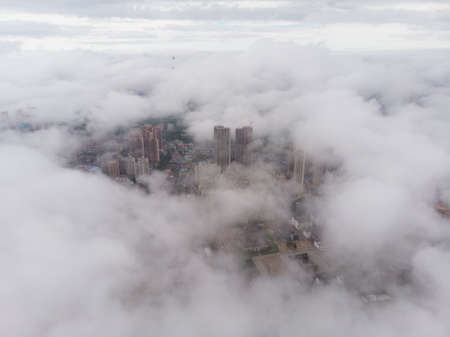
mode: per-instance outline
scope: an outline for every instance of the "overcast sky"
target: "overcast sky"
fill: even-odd
[[[351,50],[364,51],[381,50],[450,48],[450,5],[448,1],[382,0],[371,1],[361,0],[268,1],[264,0],[234,1],[218,1],[214,0],[198,1],[172,0],[161,1],[145,0],[116,0],[112,1],[94,0],[67,0],[63,1],[49,0],[0,0],[0,43],[11,48],[58,50],[65,49],[113,50],[127,52],[155,51],[160,49],[191,50],[242,50],[256,40],[266,38],[299,43],[320,45],[337,50]]]

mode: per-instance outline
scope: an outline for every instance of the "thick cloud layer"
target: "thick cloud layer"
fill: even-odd
[[[376,1],[354,0],[336,1],[318,0],[313,2],[309,1],[281,1],[259,0],[244,1],[236,0],[227,1],[213,0],[202,1],[180,0],[156,1],[143,0],[89,1],[59,1],[47,0],[37,3],[30,0],[22,1],[0,1],[1,6],[11,9],[30,10],[48,13],[61,13],[91,16],[142,17],[152,19],[213,20],[280,20],[322,22],[354,21],[367,22],[373,21],[377,23],[381,21],[388,22],[403,22],[420,21],[417,16],[418,12],[425,12],[426,15],[438,10],[448,10],[449,6],[445,0],[422,1],[416,0],[399,0],[394,4],[386,0]],[[432,13],[434,18],[439,18],[442,13]],[[358,18],[356,14],[362,15]]]
[[[9,336],[178,336],[277,336],[292,335],[396,336],[403,333],[418,336],[447,336],[449,332],[449,221],[433,210],[439,197],[449,202],[450,137],[449,133],[450,67],[447,53],[394,54],[375,57],[336,55],[320,48],[303,48],[295,45],[261,42],[245,52],[156,56],[114,56],[82,52],[57,54],[12,52],[1,55],[2,121],[0,152],[2,158],[0,264],[2,268],[0,333]],[[234,127],[252,122],[256,136],[269,136],[275,144],[282,135],[312,154],[317,161],[338,167],[327,177],[311,207],[324,229],[323,246],[337,273],[345,280],[310,288],[305,273],[294,266],[281,278],[259,278],[248,284],[232,256],[205,257],[200,245],[216,230],[256,214],[286,218],[290,185],[279,184],[262,168],[253,174],[251,187],[240,191],[224,177],[206,198],[168,195],[157,173],[150,180],[151,195],[122,187],[100,175],[85,174],[63,167],[66,159],[80,141],[70,130],[71,124],[85,122],[94,136],[148,116],[182,115],[197,140],[211,139],[213,124],[221,123]],[[381,306],[368,306],[360,300],[359,294],[387,290],[394,299]],[[42,125],[42,130],[24,134],[9,127],[24,121]],[[392,275],[407,269],[409,282],[401,285]]]
[[[267,38],[306,44],[320,44],[336,50],[381,50],[450,48],[448,37],[450,7],[446,0],[440,1],[373,1],[357,0],[335,1],[320,0],[308,1],[271,1],[267,0],[233,1],[148,0],[82,1],[0,1],[0,41],[16,41],[23,49],[42,50],[79,49],[88,50],[153,51],[162,49],[191,50],[240,50],[257,40]]]

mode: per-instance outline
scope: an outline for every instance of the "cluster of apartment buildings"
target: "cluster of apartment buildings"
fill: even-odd
[[[125,157],[121,156],[110,160],[104,165],[104,169],[108,175],[114,178],[124,177],[134,181],[141,176],[149,174],[152,167],[155,167],[160,161],[160,151],[162,144],[162,131],[161,127],[149,124],[145,124],[130,131],[129,138],[128,155]]]
[[[250,146],[253,136],[253,128],[249,126],[235,129],[235,142],[234,151],[232,151],[232,146],[230,132],[230,128],[219,125],[214,127],[214,144],[215,162],[220,167],[222,172],[230,165],[232,159],[244,165],[249,165],[252,160]]]
[[[249,126],[235,129],[235,140],[232,144],[230,133],[230,128],[219,125],[214,127],[214,157],[215,163],[220,167],[221,173],[228,167],[233,160],[247,166],[251,164],[253,160],[253,155],[251,145],[253,138],[253,128]],[[290,160],[287,169],[286,176],[290,179],[292,178],[300,187],[300,192],[307,190],[314,190],[319,186],[324,174],[324,168],[309,156],[302,150],[291,150]]]

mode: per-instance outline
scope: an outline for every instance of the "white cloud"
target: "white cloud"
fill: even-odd
[[[3,273],[0,289],[0,334],[11,336],[155,336],[232,336],[296,335],[395,336],[406,330],[414,336],[448,336],[448,259],[449,223],[433,210],[439,192],[448,202],[450,155],[449,119],[450,69],[447,51],[353,55],[332,52],[326,49],[264,40],[241,52],[217,53],[176,53],[166,50],[150,55],[95,53],[86,51],[45,52],[46,38],[28,40],[40,51],[30,52],[13,50],[8,42],[0,55],[0,110],[1,114],[0,149],[1,162],[0,263]],[[161,186],[161,176],[155,175],[148,180],[153,193],[149,195],[119,186],[101,175],[90,175],[64,168],[64,163],[81,141],[66,126],[85,120],[95,136],[149,116],[162,116],[170,114],[183,116],[197,139],[212,139],[212,124],[221,123],[234,127],[252,123],[257,136],[268,135],[276,142],[282,136],[292,140],[319,160],[339,165],[339,170],[327,176],[319,196],[310,205],[325,228],[323,245],[345,282],[309,288],[303,272],[293,267],[281,278],[259,278],[248,284],[231,256],[219,256],[206,261],[198,244],[208,239],[215,230],[258,213],[278,219],[288,217],[290,184],[279,184],[262,168],[250,172],[252,186],[244,190],[234,188],[225,176],[206,197],[171,196]],[[122,44],[135,43],[128,37],[152,26],[146,19],[106,19],[115,13],[105,2],[94,3],[104,9],[90,13],[74,2],[47,2],[48,8],[40,7],[26,20],[63,26],[91,28],[100,22],[97,32],[73,44],[73,48],[106,44],[123,36]],[[203,39],[195,36],[198,20],[203,21],[199,34],[207,30],[206,17],[194,18],[188,9],[181,13],[193,21],[189,34],[174,33],[185,25],[171,31],[169,40],[189,45]],[[210,19],[236,9],[233,19],[247,15],[251,5],[248,1],[241,8],[215,3],[203,5]],[[358,292],[388,290],[395,299],[376,308],[362,304]],[[53,125],[31,133],[21,133],[6,127],[19,121]],[[338,6],[322,2],[314,8],[324,6],[335,13],[364,7],[362,2],[348,1]],[[348,26],[336,35],[329,24],[322,33],[336,39],[346,34]],[[260,4],[259,19],[274,9],[274,2]],[[405,269],[410,280],[406,285],[398,284],[397,271]],[[108,27],[116,27],[115,38],[103,37]],[[60,38],[61,47],[67,47],[67,40]],[[214,32],[213,41],[224,35]],[[131,30],[133,23],[143,24]]]

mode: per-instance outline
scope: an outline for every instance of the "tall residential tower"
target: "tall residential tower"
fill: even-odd
[[[221,169],[222,173],[229,165],[231,160],[231,146],[230,133],[230,129],[223,126],[215,126],[214,129],[215,156],[215,160],[217,164]]]
[[[235,132],[236,134],[236,143],[235,160],[240,163],[244,165],[249,165],[251,162],[251,153],[249,147],[252,141],[252,137],[253,131],[252,127],[247,126],[242,128],[237,128]]]

